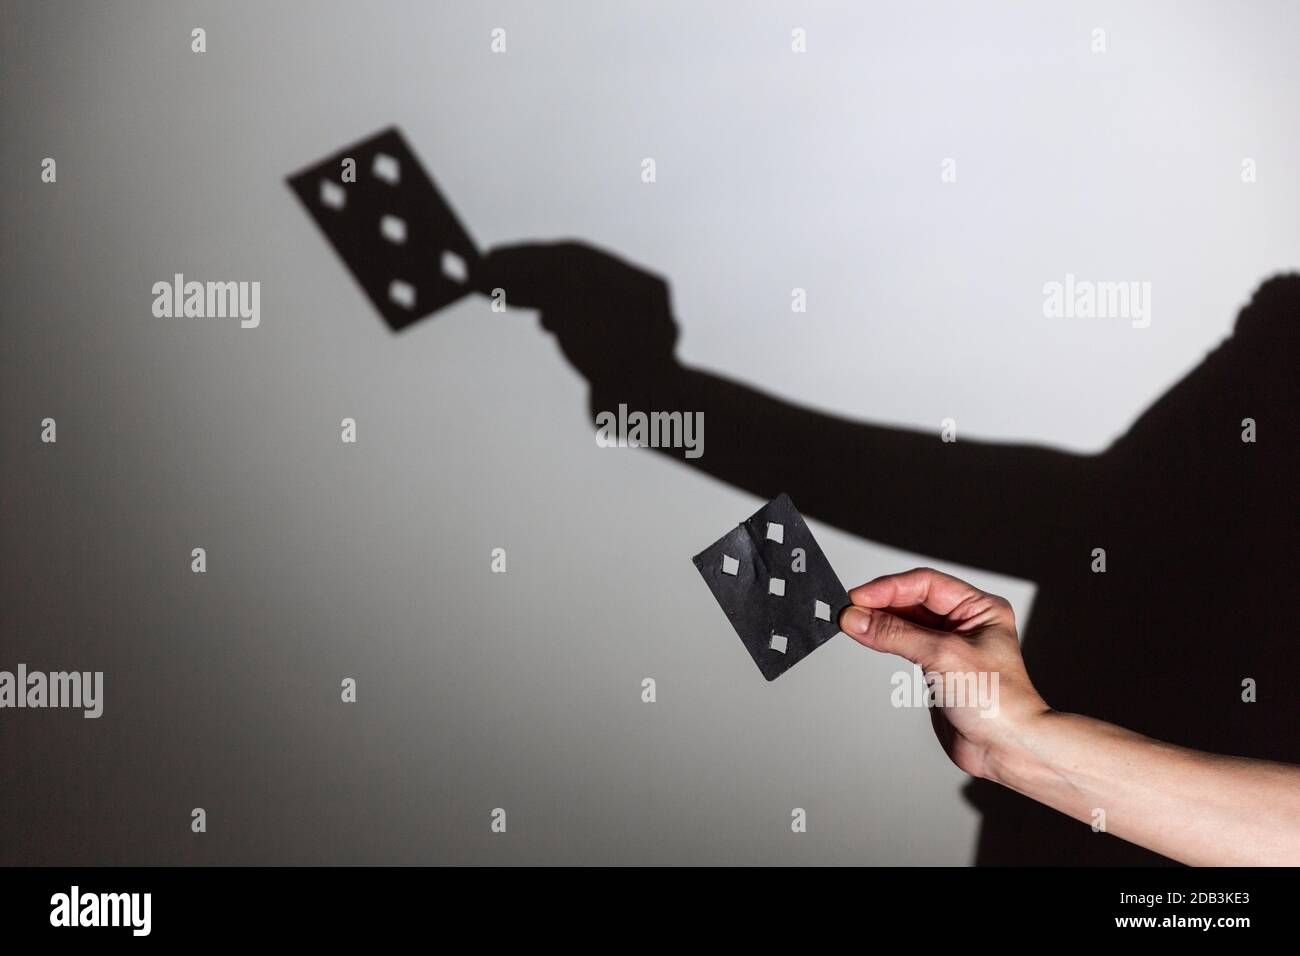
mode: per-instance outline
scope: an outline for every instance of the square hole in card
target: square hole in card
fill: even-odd
[[[693,558],[693,562],[764,677],[772,681],[838,633],[838,616],[850,601],[833,569],[788,495],[782,494]]]
[[[443,308],[472,291],[468,279],[471,267],[480,258],[477,248],[453,210],[395,126],[352,145],[288,178],[290,187],[387,324],[396,331]],[[356,181],[343,182],[343,162],[353,160]]]

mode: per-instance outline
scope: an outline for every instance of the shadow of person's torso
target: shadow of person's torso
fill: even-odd
[[[1300,278],[1284,277],[1267,282],[1238,322],[1237,333],[1156,403],[1096,463],[1096,480],[1078,501],[1059,504],[1076,510],[1057,565],[1044,569],[1022,641],[1027,668],[1041,694],[1056,710],[1086,714],[1170,743],[1212,753],[1262,758],[1300,764],[1300,648],[1288,610],[1300,556],[1296,522],[1296,323],[1300,321]],[[974,781],[965,794],[984,816],[976,859],[979,864],[1110,865],[1170,863],[1165,859],[988,782]],[[1095,549],[1104,549],[1105,571],[1100,571]],[[1131,768],[1140,783],[1144,767]]]

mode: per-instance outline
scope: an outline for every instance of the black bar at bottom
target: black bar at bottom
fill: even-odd
[[[512,932],[543,939],[657,940],[666,945],[681,937],[660,935],[679,924],[700,941],[719,933],[731,942],[748,932],[796,932],[849,931],[868,943],[891,938],[955,942],[984,933],[1042,932],[1061,940],[1098,937],[1157,939],[1196,935],[1227,943],[1257,931],[1276,933],[1296,926],[1296,870],[1228,869],[721,869],[629,869],[261,868],[0,868],[0,905],[6,942],[36,936],[93,945],[104,942],[337,941],[344,938],[400,939],[431,930],[450,943],[447,932],[465,929],[484,941]]]

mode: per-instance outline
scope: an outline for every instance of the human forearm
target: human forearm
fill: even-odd
[[[1079,821],[1104,826],[1106,832],[1176,860],[1193,865],[1300,865],[1300,767],[1244,758],[1214,755],[1168,744],[1093,718],[1053,711],[1033,687],[1021,656],[1011,604],[941,572],[923,568],[875,579],[848,592],[852,604],[841,613],[840,628],[867,647],[912,661],[942,689],[950,675],[994,674],[994,703],[937,695],[932,715],[937,735],[953,763],[968,773],[997,782]]]
[[[1085,716],[1047,711],[989,753],[989,778],[1085,823],[1101,822],[1097,810],[1103,811],[1106,832],[1191,865],[1300,865],[1300,768],[1272,762],[1210,754],[1175,746]]]

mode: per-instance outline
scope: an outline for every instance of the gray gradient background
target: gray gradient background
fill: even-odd
[[[1299,260],[1296,4],[851,4],[549,3],[41,4],[3,3],[3,382],[3,668],[105,670],[108,695],[102,720],[56,711],[0,712],[0,863],[340,862],[967,863],[978,823],[921,712],[889,707],[889,677],[901,666],[839,637],[773,685],[761,680],[688,558],[761,503],[652,453],[595,447],[580,382],[528,311],[496,315],[475,298],[399,336],[390,335],[284,184],[283,176],[390,123],[398,123],[481,245],[532,238],[584,238],[668,277],[686,359],[824,410],[929,430],[952,415],[965,435],[1099,450],[1221,338],[1260,279]],[[261,280],[262,326],[153,318],[150,285],[179,271],[198,280]],[[1045,320],[1040,287],[1065,275],[1153,282],[1154,323]],[[813,525],[845,585],[927,560]],[[952,567],[1030,615],[1033,584]],[[871,474],[843,474],[845,493],[872,494]],[[359,420],[359,445],[338,441],[343,416]],[[358,678],[359,703],[339,703],[341,677]],[[791,27],[809,30],[809,53],[789,53]],[[809,289],[809,313],[789,312],[791,287]],[[488,52],[494,26],[508,28],[509,54]],[[508,548],[508,574],[489,573],[491,548]],[[58,445],[39,443],[42,417],[58,419]],[[509,834],[489,834],[489,813],[507,808]],[[959,183],[940,184],[939,161],[957,158]],[[1241,157],[1257,158],[1259,183],[1240,183]],[[1088,52],[1092,27],[1107,29],[1109,53]],[[58,184],[39,182],[42,157],[58,159]],[[193,546],[208,549],[208,574],[188,570]],[[641,157],[658,160],[659,182],[639,182]],[[793,806],[808,809],[808,833],[789,832]],[[194,806],[208,810],[209,833],[189,832]],[[209,52],[190,53],[189,29],[202,25]],[[658,704],[639,701],[644,676],[658,680]]]

